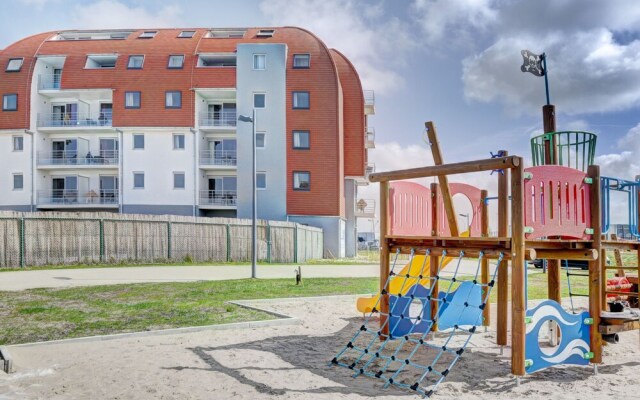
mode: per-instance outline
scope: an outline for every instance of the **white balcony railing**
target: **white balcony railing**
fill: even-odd
[[[199,120],[199,125],[202,127],[235,127],[237,123],[237,114],[235,110],[233,111],[204,112],[200,113]]]
[[[371,174],[375,172],[375,164],[373,163],[367,163],[365,167],[365,174],[367,177]]]
[[[61,73],[55,73],[53,74],[39,75],[38,80],[38,90],[59,90],[61,87]]]
[[[81,206],[104,205],[117,205],[119,202],[119,190],[100,190],[100,189],[85,191],[66,189],[53,189],[51,190],[43,190],[37,192],[37,204],[40,205]]]
[[[94,155],[90,152],[83,154],[75,150],[66,150],[64,151],[60,151],[42,152],[38,154],[37,161],[37,165],[42,166],[70,165],[85,166],[118,166],[119,156],[119,152],[116,150],[102,150],[96,155]]]
[[[237,191],[213,190],[201,190],[200,193],[200,205],[218,206],[233,207],[237,205]]]
[[[375,148],[375,129],[371,127],[367,127],[365,133],[365,148],[370,149]]]
[[[214,151],[206,150],[200,152],[200,165],[230,166],[237,166],[237,154],[235,150],[226,150]]]
[[[359,199],[356,203],[356,209],[355,213],[356,217],[372,218],[375,214],[375,200],[371,199]]]
[[[375,105],[375,92],[372,90],[364,90],[363,92],[365,105],[369,105],[371,106]]]
[[[37,125],[39,128],[48,127],[112,127],[112,113],[91,113],[68,112],[66,113],[50,113],[38,114]]]

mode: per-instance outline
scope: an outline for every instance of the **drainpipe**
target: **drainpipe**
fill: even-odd
[[[24,132],[29,135],[30,135],[31,139],[31,155],[30,159],[31,167],[31,190],[30,209],[32,213],[35,209],[34,199],[35,187],[35,169],[34,165],[35,161],[35,133],[25,128]]]
[[[193,181],[194,189],[194,197],[193,202],[194,200],[193,211],[193,217],[196,217],[197,201],[198,187],[197,183],[198,181],[197,176],[198,178],[198,167],[197,169],[198,161],[198,157],[197,159],[198,154],[197,150],[198,144],[198,139],[197,132],[194,128],[190,128],[190,131],[193,135],[193,139],[194,143],[193,148],[193,173],[194,183]]]
[[[123,137],[124,133],[121,129],[113,128],[115,132],[119,133],[118,148],[119,146],[119,180],[118,185],[119,201],[119,205],[118,210],[121,215],[123,210],[124,192],[124,187],[123,178],[124,170],[123,172],[124,160],[124,152]]]

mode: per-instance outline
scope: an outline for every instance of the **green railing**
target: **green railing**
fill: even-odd
[[[594,161],[597,137],[596,134],[582,131],[562,131],[547,133],[531,138],[532,161],[534,166],[545,165],[560,165],[580,170],[585,171],[589,165],[593,165]],[[545,162],[547,158],[544,155],[548,153],[549,162]],[[557,150],[554,152],[554,145]]]

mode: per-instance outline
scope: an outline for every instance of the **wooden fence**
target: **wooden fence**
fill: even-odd
[[[220,218],[208,218],[100,213],[28,213],[0,212],[0,268],[9,268],[45,265],[65,265],[91,263],[135,263],[175,261],[214,262],[245,262],[251,260],[251,220]],[[258,260],[270,263],[298,263],[323,257],[323,231],[319,228],[283,221],[258,221]]]

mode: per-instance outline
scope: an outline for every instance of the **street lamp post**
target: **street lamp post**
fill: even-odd
[[[242,122],[252,122],[252,264],[251,277],[256,279],[257,251],[257,201],[256,178],[256,111],[254,107],[252,116],[239,115],[238,120]]]
[[[466,218],[466,228],[468,229],[470,228],[469,219],[469,213],[462,213],[458,215]]]

